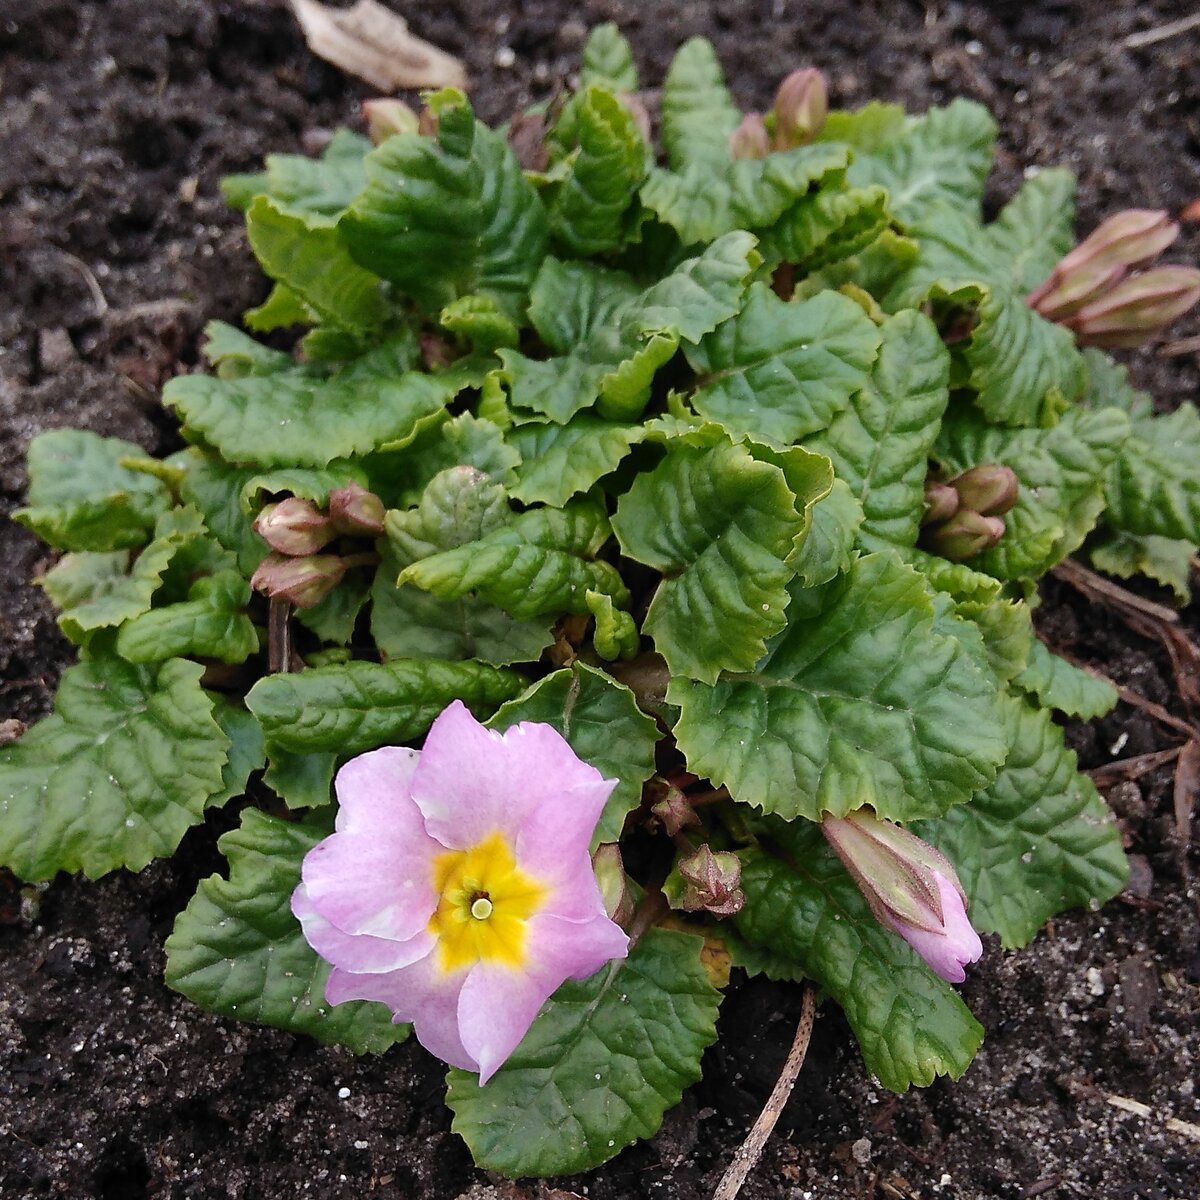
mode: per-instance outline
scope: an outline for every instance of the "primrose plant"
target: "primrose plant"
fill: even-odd
[[[493,131],[455,90],[431,93],[420,116],[391,100],[369,106],[370,139],[342,130],[316,160],[284,154],[225,184],[273,290],[243,322],[273,345],[214,322],[205,349],[214,372],[177,377],[163,391],[188,447],[159,461],[123,441],[62,429],[30,444],[28,505],[17,517],[65,555],[41,580],[82,660],[64,674],[54,712],[1,754],[0,861],[27,880],[146,867],[214,809],[242,797],[239,825],[219,840],[229,869],[202,881],[167,942],[167,982],[200,1006],[380,1054],[410,1033],[449,1066],[447,1102],[478,1164],[512,1176],[577,1172],[650,1135],[701,1069],[731,969],[813,984],[844,1010],[870,1073],[894,1091],[965,1071],[984,1033],[954,989],[989,933],[1018,948],[1056,911],[1113,897],[1127,877],[1120,837],[1053,716],[1097,717],[1115,704],[1115,690],[1046,650],[1030,624],[1038,577],[1076,551],[1117,575],[1142,573],[1186,595],[1188,561],[1200,539],[1200,418],[1191,406],[1158,416],[1103,349],[1141,344],[1200,297],[1200,272],[1151,264],[1178,232],[1161,212],[1123,212],[1074,247],[1071,174],[1043,169],[987,224],[980,209],[997,130],[984,109],[961,100],[912,118],[890,103],[830,112],[820,72],[807,68],[784,80],[771,113],[741,114],[707,41],[684,44],[663,83],[657,153],[628,45],[612,25],[590,35],[576,92]]]

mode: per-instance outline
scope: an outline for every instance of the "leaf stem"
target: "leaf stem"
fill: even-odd
[[[290,616],[291,607],[289,602],[281,597],[271,597],[269,604],[268,635],[268,669],[270,673],[290,672],[292,654]]]

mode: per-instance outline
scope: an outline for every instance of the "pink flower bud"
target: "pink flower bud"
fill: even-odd
[[[373,144],[378,145],[389,137],[400,134],[417,133],[419,117],[412,108],[401,100],[393,98],[376,98],[362,101],[362,112],[368,128],[368,135]]]
[[[1147,271],[1125,281],[1085,307],[1063,323],[1075,331],[1079,345],[1109,348],[1130,348],[1143,345],[1165,327],[1200,301],[1200,270],[1182,266],[1164,266]]]
[[[344,487],[331,490],[329,498],[329,515],[335,529],[344,535],[378,537],[384,534],[385,506],[380,498],[355,481]]]
[[[737,913],[744,906],[745,896],[740,887],[741,864],[736,854],[726,851],[714,853],[706,842],[693,853],[679,860],[678,872],[688,885],[682,900],[682,909],[692,912],[704,910],[718,916],[728,916]]]
[[[618,95],[618,99],[631,115],[645,143],[650,146],[652,139],[652,126],[649,113],[639,93],[623,92]]]
[[[633,916],[634,904],[624,867],[620,848],[617,843],[603,843],[592,855],[592,864],[608,918],[623,928]]]
[[[1010,468],[1000,465],[986,464],[974,467],[949,481],[949,487],[956,492],[962,508],[971,509],[984,516],[999,516],[1011,510],[1016,503],[1019,495],[1019,481],[1016,475]]]
[[[982,515],[970,509],[961,508],[952,516],[940,525],[927,526],[922,534],[922,545],[931,552],[954,562],[966,561],[998,542],[1005,532],[1005,522],[999,517]]]
[[[764,159],[770,151],[770,139],[762,116],[757,113],[748,113],[743,118],[740,124],[731,134],[729,140],[730,155],[735,159]]]
[[[924,511],[921,521],[922,525],[938,524],[945,521],[955,513],[959,506],[959,495],[955,489],[943,483],[927,482],[924,491]]]
[[[809,67],[797,70],[789,74],[780,85],[774,101],[774,148],[778,150],[790,149],[810,143],[823,129],[828,115],[828,95],[824,77],[818,69]]]
[[[859,809],[842,818],[827,816],[822,822],[822,832],[860,889],[878,922],[906,939],[935,972],[952,983],[965,980],[965,964],[976,962],[982,953],[982,944],[966,914],[966,898],[953,867],[940,852],[900,826],[878,818],[868,810]]]
[[[1060,321],[1116,285],[1133,268],[1149,263],[1171,244],[1178,235],[1179,229],[1165,211],[1133,209],[1118,213],[1104,221],[1092,234],[1061,259],[1047,279],[1029,295],[1026,301],[1048,320]]]
[[[346,562],[334,555],[317,555],[293,558],[273,553],[266,557],[253,574],[250,586],[270,597],[286,599],[297,608],[309,608],[320,602],[342,579],[346,570]]]
[[[700,818],[679,787],[670,786],[664,798],[651,806],[650,812],[660,820],[667,834],[673,837],[683,829],[689,827],[697,827],[701,825]]]
[[[313,554],[329,543],[336,534],[330,519],[308,500],[292,496],[278,503],[266,505],[255,519],[253,527],[272,549],[284,555],[301,556]]]

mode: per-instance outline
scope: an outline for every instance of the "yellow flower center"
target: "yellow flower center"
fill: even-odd
[[[457,972],[480,961],[495,962],[511,967],[523,966],[526,950],[526,922],[543,906],[548,889],[519,870],[510,845],[496,832],[466,851],[447,851],[433,860],[433,883],[440,900],[427,928],[438,940],[436,965],[445,973]]]

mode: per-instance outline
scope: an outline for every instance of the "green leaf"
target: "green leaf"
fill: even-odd
[[[614,92],[637,92],[639,84],[637,69],[633,59],[631,47],[615,23],[610,21],[594,26],[591,30],[584,45],[580,73],[580,88],[592,86],[605,87]]]
[[[499,347],[517,346],[520,334],[518,324],[501,310],[492,297],[485,295],[468,295],[461,297],[444,307],[439,316],[439,323],[446,329],[467,339],[475,350],[487,353]]]
[[[476,1076],[453,1068],[448,1074],[447,1103],[455,1113],[453,1128],[466,1142],[477,1165],[510,1177],[548,1176],[577,1172],[597,1166],[626,1146],[657,1131],[664,1113],[678,1102],[685,1087],[699,1079],[702,1051],[716,1039],[715,1021],[721,996],[709,982],[701,962],[702,938],[665,929],[652,929],[637,942],[626,960],[610,964],[585,981],[564,983],[543,1009],[518,1048],[484,1088],[479,1087]]]
[[[933,323],[920,312],[906,310],[889,319],[882,328],[882,346],[866,385],[851,398],[848,408],[835,417],[827,430],[808,440],[807,447],[831,458],[837,478],[845,480],[862,505],[864,516],[861,539],[872,550],[888,545],[907,547],[915,545],[924,506],[924,489],[930,453],[949,399],[949,357]]]
[[[804,456],[792,479],[774,462],[759,461],[747,448],[724,442],[708,448],[668,443],[668,455],[655,470],[639,475],[629,492],[620,498],[613,526],[625,555],[664,573],[643,625],[673,673],[713,683],[722,670],[749,670],[763,654],[766,639],[784,627],[791,568],[788,561],[808,525],[808,510],[833,484],[827,460],[796,450],[789,454]]]
[[[346,487],[353,483],[365,484],[366,476],[359,463],[346,460],[336,460],[321,468],[285,467],[255,473],[241,487],[239,494],[242,510],[248,514],[256,514],[268,499],[278,496],[295,496],[310,500],[320,509],[327,508],[332,490]]]
[[[585,87],[565,109],[551,136],[563,173],[547,186],[544,195],[548,210],[551,236],[569,253],[582,257],[621,249],[633,230],[637,211],[633,206],[637,191],[646,173],[647,149],[633,114],[612,92],[596,86]]]
[[[222,773],[222,788],[208,798],[205,809],[219,807],[245,793],[252,773],[263,768],[266,753],[261,727],[252,714],[222,697],[210,694],[214,704],[214,718],[230,742],[225,766]]]
[[[672,170],[680,171],[690,164],[719,165],[729,162],[729,138],[740,122],[742,114],[734,104],[724,81],[724,75],[712,44],[705,38],[693,37],[678,49],[667,74],[661,95],[661,136]]]
[[[616,607],[610,596],[589,590],[585,598],[594,619],[593,645],[597,655],[606,661],[635,658],[640,646],[640,634],[631,614]]]
[[[709,160],[694,161],[675,170],[652,169],[641,191],[641,202],[663,222],[675,230],[684,245],[701,244],[736,229],[763,230],[773,226],[812,187],[841,183],[849,157],[845,148],[830,144],[815,144],[769,155],[762,159],[729,160],[726,148],[723,161]]]
[[[408,1026],[394,1026],[386,1006],[369,1002],[352,1002],[331,1007],[323,997],[330,968],[308,945],[290,908],[291,894],[299,883],[302,858],[329,831],[323,823],[292,823],[247,808],[239,828],[223,835],[218,845],[229,861],[229,879],[214,874],[203,880],[166,941],[166,984],[202,1007],[231,1018],[255,1021],[296,1033],[311,1035],[322,1043],[344,1045],[356,1053],[380,1053],[408,1036]]]
[[[150,663],[183,656],[214,658],[225,663],[240,663],[257,651],[259,645],[256,630],[244,610],[251,597],[250,586],[237,571],[223,571],[197,580],[190,590],[188,600],[142,613],[123,625],[117,637],[117,653],[131,663]]]
[[[1088,546],[1092,564],[1097,570],[1127,579],[1140,575],[1172,590],[1178,603],[1182,606],[1191,602],[1191,565],[1198,548],[1194,543],[1158,537],[1106,532]]]
[[[155,858],[173,853],[188,828],[199,823],[209,798],[220,791],[229,740],[213,718],[213,700],[200,688],[201,665],[177,659],[146,669],[106,657],[69,668],[62,677],[53,714],[30,729],[18,742],[0,752],[0,861],[24,880],[50,879],[59,871],[81,871],[93,879],[121,866],[138,871]]]
[[[868,1070],[887,1088],[901,1093],[911,1086],[929,1086],[939,1074],[957,1079],[966,1069],[982,1041],[983,1030],[950,985],[936,976],[903,939],[877,923],[853,880],[825,844],[817,827],[803,820],[788,824],[775,820],[765,823],[763,848],[743,851],[741,884],[747,903],[732,921],[740,937],[752,947],[797,964],[841,1005],[858,1041]]]
[[[857,111],[835,110],[829,112],[825,125],[817,140],[847,143],[858,152],[875,153],[904,137],[908,122],[903,106],[877,101],[871,101]]]
[[[931,203],[940,201],[977,217],[984,184],[993,162],[996,123],[983,105],[960,98],[943,108],[930,108],[921,118],[911,119],[902,135],[871,150],[858,152],[847,173],[848,183],[861,188],[875,183],[889,189],[889,210],[906,223],[922,219]]]
[[[310,226],[302,217],[290,214],[266,196],[258,196],[247,210],[247,232],[251,247],[267,275],[287,287],[289,293],[321,320],[358,333],[379,328],[389,311],[381,292],[379,276],[353,262],[336,228]]]
[[[298,295],[282,283],[276,283],[264,303],[247,310],[243,315],[243,321],[246,327],[257,332],[270,332],[278,329],[301,324],[312,324],[317,315],[302,301]]]
[[[1048,918],[1067,908],[1084,905],[1095,908],[1121,891],[1129,874],[1119,832],[1091,780],[1076,771],[1076,754],[1064,747],[1062,731],[1053,723],[1049,713],[1010,699],[1005,704],[1010,749],[1008,759],[993,783],[964,806],[950,811],[942,820],[923,824],[918,833],[941,848],[954,864],[970,900],[971,922],[981,930],[998,933],[1006,949],[1027,945]]]
[[[692,402],[699,415],[723,425],[734,438],[747,435],[788,445],[826,426],[848,403],[851,395],[864,385],[880,344],[880,331],[855,302],[831,291],[802,302],[784,302],[762,283],[751,286],[744,308],[685,354],[700,379]]]
[[[838,190],[822,189],[800,196],[762,236],[762,253],[769,262],[781,261],[793,264],[800,274],[807,274],[857,254],[871,244],[889,226],[888,193],[879,187]]]
[[[602,507],[579,500],[560,510],[539,508],[517,514],[504,525],[471,542],[416,561],[401,572],[398,583],[411,583],[445,600],[456,600],[471,593],[521,619],[556,612],[588,612],[585,596],[587,589],[606,592],[623,605],[629,596],[616,570],[606,562],[592,560],[611,533]]]
[[[103,437],[83,429],[56,429],[36,435],[29,443],[27,506],[13,512],[13,518],[53,546],[65,550],[106,552],[142,546],[149,541],[157,518],[170,504],[168,489],[154,477],[122,466],[121,459],[143,457],[142,448],[120,439]]]
[[[370,594],[370,585],[362,570],[351,570],[337,587],[314,606],[296,610],[295,616],[298,621],[314,633],[321,642],[344,647],[351,645],[361,609],[367,604]]]
[[[813,506],[809,531],[798,554],[792,559],[792,566],[798,578],[809,587],[825,583],[851,567],[856,539],[864,520],[863,507],[843,479],[835,478],[830,492]]]
[[[267,745],[266,750],[268,762],[262,781],[278,795],[291,811],[323,807],[331,803],[331,791],[338,755],[332,751],[306,753],[289,750],[277,745]]]
[[[619,840],[626,815],[640,804],[643,784],[655,773],[655,750],[659,735],[657,722],[639,709],[631,690],[605,673],[578,662],[572,667],[553,672],[501,707],[487,724],[502,732],[523,721],[547,723],[560,732],[581,759],[593,765],[605,778],[619,781],[604,808],[592,840],[592,847]]]
[[[370,452],[384,444],[410,441],[424,422],[438,415],[459,388],[447,375],[433,376],[417,371],[393,371],[393,349],[387,342],[326,378],[303,366],[268,376],[221,379],[203,375],[184,375],[171,380],[163,390],[164,403],[176,409],[189,430],[217,450],[227,461],[269,467],[326,467],[332,460]]]
[[[532,421],[512,431],[509,441],[521,455],[521,465],[515,469],[515,479],[509,489],[514,498],[526,504],[543,503],[558,507],[578,493],[587,491],[600,479],[615,469],[633,446],[644,438],[644,426],[603,420],[589,413],[578,413],[565,425]]]
[[[286,353],[266,346],[225,322],[213,320],[204,326],[205,341],[203,351],[206,358],[225,378],[247,374],[271,374],[294,365],[292,357]]]
[[[356,661],[345,664],[311,669],[298,674],[275,674],[260,679],[247,694],[246,705],[260,721],[269,744],[297,752],[332,751],[344,756],[409,741],[422,735],[441,711],[457,698],[477,713],[488,713],[518,692],[525,683],[520,675],[474,662],[398,661],[384,664]]]
[[[291,212],[304,215],[314,224],[332,222],[363,188],[366,180],[363,159],[373,147],[367,138],[344,129],[338,129],[318,159],[293,154],[267,155],[265,173],[257,175],[228,176],[222,182],[222,189],[230,203],[244,211],[256,195],[265,194],[284,205]]]
[[[971,567],[1002,579],[1037,578],[1080,546],[1105,507],[1104,484],[1106,470],[1118,455],[1129,432],[1128,418],[1119,409],[1071,410],[1051,429],[1012,430],[987,425],[978,413],[960,407],[947,414],[933,455],[946,470],[955,474],[982,463],[1009,466],[1018,476],[1020,488],[1017,504],[1004,518],[1006,532],[997,544],[971,559]]]
[[[522,317],[530,285],[544,252],[547,229],[546,211],[502,135],[477,122],[466,97],[447,88],[429,100],[439,118],[438,140],[412,135],[389,138],[366,158],[367,185],[338,225],[352,254],[359,263],[389,280],[429,312],[436,312],[458,297],[474,293],[489,295],[513,319]]]
[[[232,466],[215,457],[192,449],[187,471],[180,489],[182,499],[199,510],[206,526],[221,545],[236,557],[238,566],[248,578],[266,555],[268,548],[252,527],[252,521],[243,502],[243,491],[262,475],[258,469]]]
[[[683,709],[674,733],[691,771],[729,789],[734,798],[788,818],[819,820],[825,811],[839,816],[868,803],[883,817],[901,821],[939,814],[989,783],[1006,752],[996,705],[996,683],[954,639],[934,631],[934,600],[920,575],[888,553],[860,558],[847,573],[816,589],[793,588],[787,629],[773,641],[753,672],[727,676],[712,687],[676,677],[670,684],[666,698]]]
[[[1090,720],[1106,715],[1116,704],[1119,698],[1116,689],[1104,680],[1098,679],[1054,653],[1039,640],[1035,638],[1030,647],[1027,668],[1015,677],[1014,682],[1019,688],[1035,697],[1043,707],[1056,709],[1070,716]]]
[[[988,228],[990,242],[1008,262],[1015,288],[1027,294],[1048,277],[1056,264],[1074,245],[1075,175],[1065,168],[1053,168],[1040,171],[1025,182]]]

